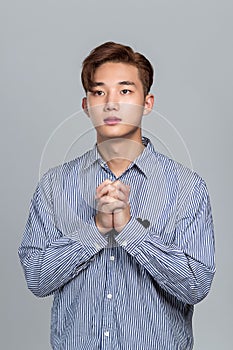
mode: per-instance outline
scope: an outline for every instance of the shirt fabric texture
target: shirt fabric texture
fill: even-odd
[[[148,138],[143,137],[144,150],[118,179],[114,175],[100,156],[97,146],[74,160],[49,170],[40,180],[31,202],[30,211],[19,253],[29,289],[39,298],[54,294],[54,298],[51,313],[51,345],[54,350],[188,350],[193,348],[192,318],[194,305],[202,300],[209,291],[215,270],[213,223],[209,197],[205,182],[199,175],[156,151]],[[119,234],[113,230],[104,236],[97,229],[94,219],[96,213],[95,192],[98,185],[107,179],[118,180],[130,186],[130,205],[131,219]]]

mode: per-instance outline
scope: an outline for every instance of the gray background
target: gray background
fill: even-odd
[[[90,133],[83,137],[83,131],[91,126],[81,112],[74,118],[69,119],[53,135],[42,158],[42,153],[48,140],[54,131],[67,117],[80,110],[80,102],[83,95],[80,79],[81,62],[92,48],[107,40],[111,40],[131,45],[135,49],[144,53],[152,62],[155,68],[155,80],[153,91],[156,97],[156,109],[165,119],[153,112],[145,121],[147,129],[159,140],[157,146],[173,156],[177,160],[193,167],[206,181],[211,195],[216,234],[217,258],[217,272],[209,297],[196,306],[194,321],[195,350],[232,349],[232,232],[231,228],[232,202],[232,119],[233,52],[232,48],[233,10],[233,1],[197,0],[113,1],[45,1],[13,0],[0,2],[1,62],[0,66],[1,82],[1,212],[1,326],[1,349],[49,350],[49,331],[51,298],[37,299],[27,289],[17,255],[28,212],[29,203],[41,172],[67,158],[71,158],[85,147],[94,143],[94,134]],[[191,157],[191,161],[177,132],[181,134]],[[75,132],[78,139],[75,149],[71,144],[75,139]]]

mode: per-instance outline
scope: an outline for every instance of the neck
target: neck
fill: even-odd
[[[111,170],[117,177],[121,175],[136,158],[143,152],[144,146],[140,137],[137,141],[125,138],[108,139],[103,142],[97,142],[98,149],[102,157],[107,163]]]

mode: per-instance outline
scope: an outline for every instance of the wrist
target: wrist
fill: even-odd
[[[96,226],[98,230],[101,234],[105,234],[107,233],[113,229],[113,227],[108,227],[104,226],[101,222],[101,220],[99,220],[98,214],[97,214],[94,219],[95,223]]]

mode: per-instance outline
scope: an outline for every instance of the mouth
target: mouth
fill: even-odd
[[[104,119],[104,124],[111,125],[115,125],[121,122],[121,119],[117,117],[113,116],[112,117],[108,117]]]

